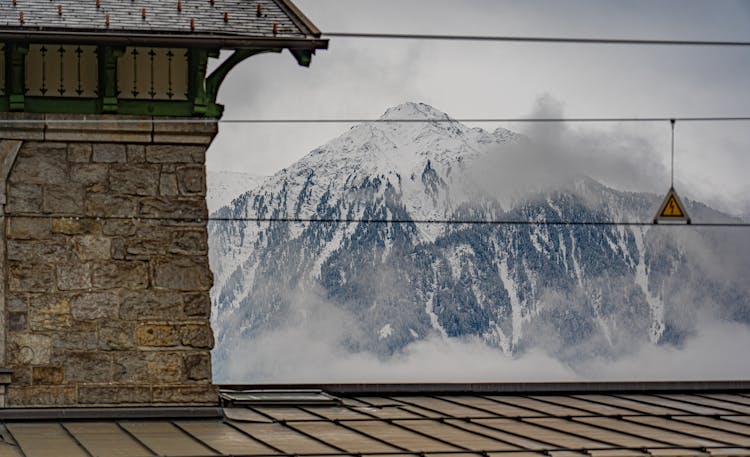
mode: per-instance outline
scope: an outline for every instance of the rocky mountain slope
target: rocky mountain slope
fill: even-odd
[[[626,225],[547,225],[538,223],[561,221],[649,221],[662,197],[612,189],[587,176],[572,176],[547,187],[516,194],[498,193],[487,165],[503,164],[503,151],[534,141],[502,128],[491,132],[453,122],[381,122],[358,125],[232,201],[215,214],[222,217],[257,218],[341,219],[360,222],[214,222],[210,227],[211,262],[214,273],[213,312],[217,341],[215,356],[218,376],[236,341],[279,327],[309,300],[322,300],[353,316],[359,326],[346,343],[348,351],[369,351],[386,357],[412,342],[435,334],[447,337],[475,336],[511,355],[536,346],[567,362],[591,355],[614,357],[627,352],[635,341],[677,345],[694,331],[697,316],[707,313],[716,318],[750,323],[750,290],[741,272],[750,270],[750,252],[740,230]],[[448,119],[447,115],[424,104],[409,103],[387,110],[382,119]],[[694,221],[732,219],[697,202],[686,203]],[[516,224],[477,224],[472,221],[522,221]],[[417,221],[445,219],[466,223],[441,224]],[[364,223],[373,220],[400,220],[396,223]]]

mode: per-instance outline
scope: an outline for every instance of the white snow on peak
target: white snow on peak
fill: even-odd
[[[398,122],[397,119],[449,119],[448,115],[428,105],[409,102],[390,109],[382,116],[382,120],[393,119],[395,122],[373,122],[356,125],[339,137],[314,150],[288,169],[276,176],[276,180],[302,186],[311,175],[316,188],[330,191],[333,198],[349,194],[366,180],[377,178],[400,193],[408,211],[415,218],[442,218],[452,213],[456,206],[469,201],[476,201],[475,195],[468,191],[474,185],[461,170],[470,162],[502,144],[512,140],[518,135],[501,128],[493,132],[468,127],[456,121],[442,122]],[[424,178],[425,172],[435,178],[428,183]],[[427,185],[431,187],[430,192],[426,192]]]
[[[445,113],[431,106],[424,103],[414,102],[407,102],[385,110],[387,111],[380,117],[381,120],[398,119],[449,119],[449,116]]]

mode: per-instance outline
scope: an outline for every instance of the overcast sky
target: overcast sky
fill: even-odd
[[[494,43],[352,39],[331,39],[329,50],[317,53],[310,68],[299,67],[289,53],[255,56],[237,67],[227,79],[218,97],[226,106],[225,119],[305,117],[379,117],[388,107],[408,101],[423,101],[455,117],[515,117],[529,115],[542,95],[562,103],[565,116],[677,116],[750,115],[750,48]],[[725,40],[750,40],[750,1],[520,0],[295,0],[299,7],[325,32],[372,32]],[[722,124],[684,124],[677,125],[676,182],[686,196],[714,202],[741,212],[749,211],[750,123]],[[223,125],[209,153],[208,170],[232,170],[267,175],[289,165],[312,149],[348,129],[348,125]],[[668,160],[669,125],[665,124],[575,126],[571,128],[634,132],[652,144],[658,160]],[[523,133],[529,126],[513,124],[503,126]],[[480,125],[492,130],[498,125]]]

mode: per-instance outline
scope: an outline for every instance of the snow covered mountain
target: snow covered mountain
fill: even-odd
[[[214,212],[223,206],[230,204],[233,199],[246,192],[252,190],[260,184],[265,177],[248,173],[224,171],[207,171],[207,203],[209,212]]]
[[[499,194],[495,175],[511,181],[515,170],[497,175],[489,168],[504,164],[503,152],[533,141],[503,128],[490,132],[453,122],[383,122],[358,125],[237,198],[215,214],[224,217],[322,219],[360,222],[248,222],[214,223],[210,226],[211,262],[216,281],[212,292],[217,345],[214,356],[219,377],[237,339],[248,338],[278,327],[310,300],[322,300],[353,316],[360,327],[347,342],[347,350],[389,355],[410,343],[436,334],[446,337],[475,336],[511,355],[538,346],[565,361],[591,354],[614,356],[626,352],[635,340],[678,344],[695,329],[695,316],[706,312],[720,319],[750,323],[750,289],[742,273],[750,270],[750,250],[739,231],[645,226],[541,225],[536,222],[573,221],[649,221],[659,203],[660,196],[615,190],[583,175],[559,180],[554,187]],[[407,103],[387,110],[382,119],[448,119],[447,115],[425,104]],[[732,219],[698,202],[686,202],[694,220],[726,221]],[[527,221],[519,224],[475,224],[470,221]],[[450,224],[414,222],[447,219],[466,222]],[[363,223],[371,219],[400,221],[392,223]]]

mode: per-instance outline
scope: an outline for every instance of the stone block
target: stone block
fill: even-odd
[[[208,250],[208,236],[206,231],[202,230],[193,230],[191,231],[175,231],[172,235],[172,242],[169,251],[170,253],[192,255],[196,255],[207,254]]]
[[[29,326],[32,331],[37,332],[47,332],[62,329],[70,328],[72,325],[72,319],[70,313],[63,314],[47,312],[39,310],[33,310],[29,312]]]
[[[29,259],[34,258],[40,244],[36,241],[23,240],[7,239],[7,259],[10,261],[17,261],[22,262]]]
[[[205,173],[203,165],[195,165],[191,166],[177,167],[177,175],[180,193],[184,195],[205,195],[206,190],[205,185]]]
[[[160,178],[159,192],[161,196],[175,196],[179,195],[179,189],[176,174],[172,173],[161,173]]]
[[[63,329],[60,331],[49,333],[53,350],[65,350],[82,351],[86,350],[90,351],[98,348],[97,330],[94,322],[77,321],[74,326],[69,329]]]
[[[6,208],[8,212],[40,212],[42,205],[42,186],[37,184],[15,183],[10,183],[8,186],[7,203]]]
[[[154,386],[152,390],[152,398],[154,403],[169,404],[184,404],[217,405],[219,400],[217,387],[209,384],[199,384],[197,385],[188,385],[158,386]]]
[[[119,298],[118,293],[112,292],[83,292],[75,295],[70,299],[71,312],[74,319],[79,320],[114,319],[118,316]]]
[[[99,348],[108,351],[114,350],[118,351],[131,350],[136,349],[135,338],[135,324],[132,322],[116,320],[101,321],[98,332],[99,338]]]
[[[136,233],[136,225],[133,221],[129,220],[106,220],[103,226],[103,233],[108,236],[130,236]]]
[[[17,333],[13,332],[8,335],[8,353],[11,365],[46,365],[50,364],[52,352],[52,341],[49,336],[27,333]]]
[[[210,326],[207,324],[187,324],[179,326],[179,330],[181,343],[185,346],[208,349],[212,348],[214,344],[213,333]]]
[[[92,147],[91,143],[69,143],[67,147],[67,158],[68,162],[75,163],[86,163],[91,161],[92,153]]]
[[[188,380],[195,381],[211,381],[211,361],[210,354],[206,352],[207,353],[194,353],[186,354],[184,358],[185,364],[185,372]]]
[[[160,319],[164,320],[180,318],[182,314],[181,307],[182,300],[179,294],[170,292],[164,292],[148,290],[142,291],[126,291],[120,293],[121,304],[119,318],[129,320]]]
[[[124,260],[126,257],[126,244],[124,238],[113,238],[111,241],[111,255],[112,259],[117,260]]]
[[[29,325],[32,330],[36,332],[40,332],[53,331],[71,327],[72,323],[71,306],[70,302],[67,298],[53,294],[45,294],[34,298],[30,305],[29,314]]]
[[[88,263],[73,262],[56,266],[57,272],[57,288],[64,291],[89,289],[92,285],[91,278],[91,265]]]
[[[141,145],[135,145],[129,144],[126,151],[127,155],[127,159],[128,163],[141,163],[145,162],[145,146]]]
[[[6,237],[9,239],[46,239],[50,237],[52,233],[52,222],[48,219],[42,218],[12,217],[7,220],[7,226]]]
[[[124,261],[115,260],[107,262],[99,262],[95,264],[92,277],[93,288],[104,289],[124,288],[133,289],[144,289],[148,287],[149,278],[148,265],[146,262],[136,261]]]
[[[114,353],[114,381],[125,383],[173,383],[182,381],[184,376],[182,355],[178,352],[164,351],[123,351]]]
[[[192,123],[171,122],[167,123],[163,122],[154,122],[153,139],[154,143],[172,143],[209,145],[212,141],[218,130],[218,123],[211,121],[203,123],[190,122]]]
[[[105,164],[72,164],[71,166],[70,173],[71,181],[86,186],[89,191],[103,192],[109,189],[108,183],[109,165]]]
[[[33,406],[45,405],[46,406],[69,406],[76,403],[76,390],[74,386],[15,386],[11,384],[7,389],[6,395],[8,405],[12,407]]]
[[[8,284],[11,291],[32,291],[44,292],[51,291],[55,284],[54,269],[49,265],[44,264],[26,263],[9,262],[8,273]]]
[[[201,164],[205,164],[206,158],[206,152],[207,148],[196,148],[191,151],[191,153],[192,159],[194,163]]]
[[[34,385],[59,385],[63,383],[64,377],[64,373],[62,367],[32,367],[32,381]]]
[[[205,153],[206,147],[202,146],[179,145],[159,144],[146,146],[146,158],[147,162],[156,163],[193,163],[196,156],[200,156]],[[204,163],[202,161],[198,163]]]
[[[180,336],[175,326],[167,324],[160,324],[140,323],[136,329],[136,339],[138,346],[161,347],[170,347],[178,345],[180,340]]]
[[[11,239],[7,240],[7,257],[9,261],[17,261],[20,263],[26,262],[43,261],[53,263],[63,263],[75,260],[75,254],[67,239],[61,237],[42,241],[32,240],[15,240]]]
[[[79,130],[60,130],[59,125],[55,125],[53,129],[48,129],[45,133],[45,138],[50,141],[73,141],[78,142],[89,141],[93,143],[110,143],[114,142],[127,143],[148,143],[152,140],[150,132],[145,132],[141,133],[135,132],[126,132],[119,130],[106,130],[98,126],[96,129],[89,128],[81,129],[79,124]]]
[[[47,119],[55,121],[46,123],[45,138],[51,141],[99,142],[110,143],[126,143],[130,142],[141,143],[150,142],[151,138],[152,123],[151,119],[140,117],[127,117],[122,115],[114,116],[99,115],[87,118],[96,119],[96,123],[85,123],[75,122],[80,120],[80,115],[58,114],[46,114]],[[67,120],[72,120],[72,122],[63,122]],[[121,122],[126,119],[130,122]]]
[[[15,112],[11,113],[0,113],[0,138],[7,140],[25,140],[40,141],[44,140],[44,114],[28,113]],[[16,122],[18,121],[30,121],[28,122]],[[5,122],[10,119],[12,122]]]
[[[56,363],[64,367],[64,376],[67,383],[78,382],[95,383],[100,382],[110,382],[112,377],[112,353],[106,352],[78,351],[62,351],[55,354],[53,360]]]
[[[26,142],[20,149],[15,163],[9,177],[9,181],[13,183],[42,184],[65,184],[68,180],[67,144],[61,143],[35,142]]]
[[[212,287],[213,277],[208,264],[208,260],[204,257],[170,257],[156,260],[152,262],[153,268],[154,287],[158,288],[178,290],[193,291],[209,290]]]
[[[145,238],[163,238],[166,240],[170,239],[168,233],[172,228],[172,221],[156,220],[139,220],[136,225],[136,229],[135,233],[136,237]]]
[[[209,317],[211,310],[211,303],[209,294],[206,292],[201,293],[195,293],[183,294],[184,310],[185,315],[189,317]]]
[[[73,238],[72,242],[79,259],[83,261],[98,260],[107,260],[111,258],[111,239],[107,237],[92,235],[86,235],[82,236],[77,236]]]
[[[8,327],[10,331],[24,331],[28,329],[28,316],[27,312],[8,312]]]
[[[169,245],[169,233],[162,232],[153,237],[143,237],[139,236],[130,238],[125,241],[125,253],[128,258],[141,258],[146,259],[151,256],[165,254]]]
[[[124,194],[146,196],[153,196],[158,195],[159,177],[159,165],[146,165],[129,164],[123,165],[115,165],[111,167],[109,185],[113,192]]]
[[[42,208],[45,212],[57,214],[67,214],[78,215],[82,214],[84,207],[84,191],[82,186],[69,183],[65,185],[48,185],[43,187],[43,203]]]
[[[89,193],[86,197],[86,215],[100,217],[132,217],[137,215],[138,206],[137,202],[133,197],[98,193]]]
[[[151,402],[151,388],[148,386],[107,385],[97,386],[86,385],[78,387],[78,400],[80,404],[103,405],[143,404]]]
[[[6,303],[5,301],[6,310],[12,312],[25,312],[28,308],[27,303],[28,301],[27,294],[7,294],[6,297]]]
[[[127,163],[127,153],[125,144],[117,143],[97,143],[93,145],[93,153],[92,157],[94,162],[107,163]]]
[[[57,218],[52,220],[51,229],[52,233],[67,235],[95,235],[102,232],[102,223],[98,221],[90,219],[81,219]]]
[[[139,209],[139,215],[146,217],[154,217],[184,219],[206,219],[208,214],[205,199],[201,198],[144,198],[140,200]]]
[[[11,378],[11,382],[16,385],[29,385],[32,383],[31,368],[30,366],[14,366]]]

